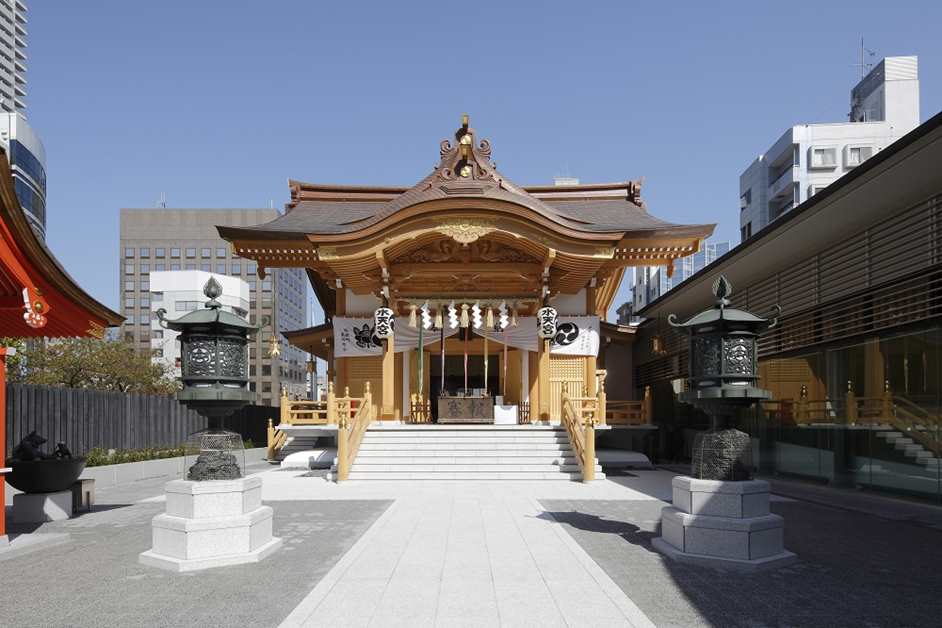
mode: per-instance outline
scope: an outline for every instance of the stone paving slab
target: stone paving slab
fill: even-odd
[[[807,502],[774,500],[771,511],[785,518],[785,547],[799,555],[799,563],[774,571],[746,574],[674,562],[651,550],[650,541],[656,535],[662,502],[617,500],[541,500],[541,504],[657,626],[692,626],[755,627],[759,626],[820,627],[904,627],[939,626],[942,611],[942,532],[906,521],[895,521]]]

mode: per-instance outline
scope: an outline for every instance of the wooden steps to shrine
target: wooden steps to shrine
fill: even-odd
[[[418,425],[372,426],[364,435],[357,457],[350,470],[349,480],[582,480],[582,474],[565,429],[558,426],[502,426],[454,425],[442,426]],[[600,466],[596,465],[596,477],[603,478]]]

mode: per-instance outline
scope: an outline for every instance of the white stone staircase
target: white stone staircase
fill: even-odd
[[[365,433],[349,475],[349,480],[581,480],[582,474],[565,429],[559,426],[393,425],[374,424]],[[596,462],[596,478],[604,479],[601,468]]]
[[[942,466],[942,459],[935,456],[921,444],[916,442],[913,438],[908,437],[901,431],[890,430],[877,432],[876,436],[884,440],[898,450],[905,456],[911,459],[915,462],[934,470]]]

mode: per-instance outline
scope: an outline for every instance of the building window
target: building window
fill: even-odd
[[[810,168],[834,168],[837,164],[836,154],[837,150],[833,147],[813,147],[811,151]]]
[[[125,264],[125,274],[128,275],[133,275],[134,273],[134,265],[132,264]]]
[[[217,263],[216,266],[216,273],[219,274],[225,274],[226,272],[226,264],[224,263]]]
[[[271,365],[269,364],[266,364],[262,365],[262,376],[271,376]]]
[[[204,272],[211,272],[211,264],[209,263],[203,263],[200,265],[200,269]]]
[[[270,393],[272,388],[271,387],[271,382],[263,382],[262,385],[262,392],[265,393]]]
[[[134,297],[125,297],[125,301],[124,304],[126,308],[133,308],[135,304],[135,300]]]
[[[155,271],[164,271],[166,267],[165,263],[160,262],[162,263],[156,263],[155,266]]]
[[[180,258],[181,253],[181,249],[179,248],[171,248],[171,258]]]
[[[211,256],[211,249],[209,248],[202,248],[201,251],[201,257],[206,258],[212,257]]]
[[[129,325],[133,325],[135,322],[135,317],[133,313],[127,313],[125,316],[126,320],[125,323]]]
[[[234,275],[240,275],[241,273],[241,263],[237,262],[233,262],[231,265],[231,274]]]
[[[159,247],[155,249],[155,256],[159,258],[161,258],[165,257],[166,253],[165,252],[165,248],[161,247]]]
[[[257,281],[254,279],[249,279],[247,282],[249,285],[251,291],[255,291],[257,286]]]
[[[247,269],[246,271],[248,275],[256,275],[257,263],[253,261],[250,261],[246,263]]]
[[[218,247],[217,249],[216,247],[216,257],[219,258],[225,258],[227,253],[227,252],[226,248],[222,247]]]
[[[150,307],[150,297],[147,295],[142,295],[140,298],[140,304],[142,308],[146,308]]]
[[[146,278],[141,280],[141,282],[140,287],[142,291],[149,291],[150,288],[149,283],[149,279]]]
[[[163,339],[163,330],[154,330],[152,333],[152,337],[155,339]]]
[[[133,248],[125,248],[125,257],[128,258],[133,258],[135,253],[135,249]]]
[[[741,240],[744,241],[751,237],[752,233],[752,229],[751,222],[747,222],[744,226],[741,227]]]
[[[151,297],[154,302],[161,302],[163,299],[163,292],[161,291],[156,291],[151,293]]]
[[[139,249],[139,256],[142,258],[146,258],[150,257],[150,250],[148,247],[144,247]]]
[[[873,155],[873,148],[870,146],[849,146],[846,150],[845,166],[849,168],[857,167]]]
[[[177,271],[181,270],[181,267],[179,263],[172,263],[170,266],[170,270],[173,271]]]
[[[186,257],[189,258],[195,258],[196,256],[196,249],[195,247],[193,248],[186,248]]]
[[[125,291],[129,291],[133,292],[135,289],[135,282],[132,280],[128,281],[125,281],[125,283],[124,287]]]
[[[741,195],[740,200],[741,210],[746,209],[751,203],[751,188]]]
[[[197,267],[195,263],[189,263],[185,264],[185,270],[196,270]]]
[[[262,281],[262,291],[265,292],[270,292],[272,288],[272,281],[268,279]]]
[[[150,272],[150,264],[148,263],[141,263],[140,267],[140,271],[142,274],[146,274]]]

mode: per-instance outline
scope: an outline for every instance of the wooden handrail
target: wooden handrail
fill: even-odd
[[[344,397],[334,399],[338,418],[337,453],[337,481],[346,481],[349,476],[349,470],[356,458],[363,435],[374,418],[374,409],[371,396],[370,384],[367,380],[364,385],[364,393],[362,398],[350,398],[349,389],[345,389]]]
[[[584,482],[593,481],[595,477],[595,409],[594,407],[587,419],[582,410],[576,411],[572,400],[597,402],[596,397],[583,397],[573,398],[569,396],[567,383],[563,381],[562,398],[562,421],[567,430],[581,470]]]

